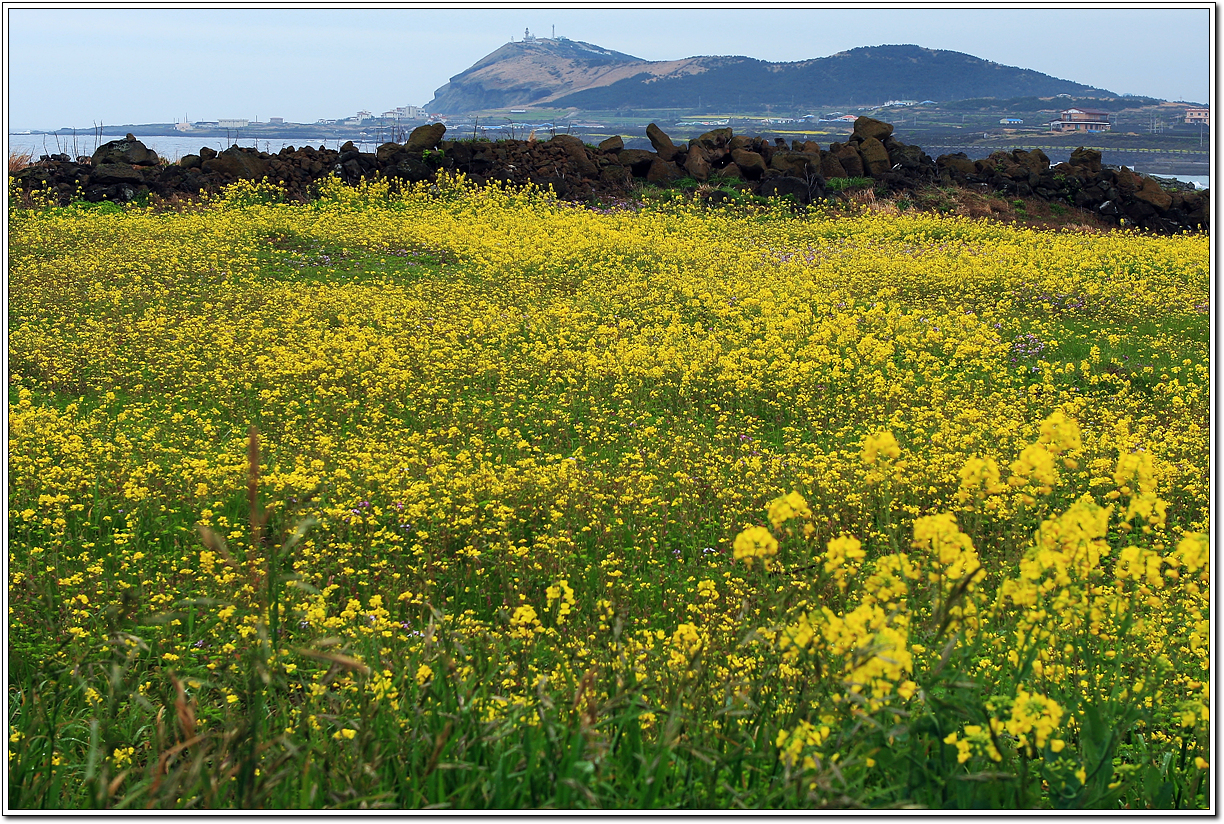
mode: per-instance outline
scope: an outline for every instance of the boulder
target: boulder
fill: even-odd
[[[1017,149],[1013,151],[1013,157],[1016,163],[1024,166],[1036,174],[1041,175],[1050,168],[1050,160],[1040,148],[1029,151],[1021,149]]]
[[[437,148],[446,130],[445,125],[440,123],[432,123],[417,127],[411,133],[403,148],[406,152],[417,153]]]
[[[708,150],[719,149],[726,149],[733,136],[732,128],[724,127],[704,133],[690,142],[690,145],[699,145]]]
[[[1130,195],[1142,187],[1143,179],[1129,169],[1124,167],[1117,172],[1114,181],[1116,189],[1123,194]]]
[[[657,185],[666,185],[682,178],[684,174],[676,163],[663,160],[662,156],[657,156],[646,173],[647,181]]]
[[[1134,192],[1133,196],[1138,199],[1147,202],[1161,211],[1169,209],[1173,201],[1172,195],[1164,190],[1158,182],[1150,178],[1144,178],[1140,188]]]
[[[400,153],[405,148],[401,145],[393,142],[386,142],[377,147],[376,152],[376,157],[380,163],[386,163],[392,160],[396,154]]]
[[[747,149],[751,147],[752,143],[752,138],[741,135],[731,137],[727,144],[728,151],[733,151],[737,149]]]
[[[892,165],[886,149],[881,141],[875,137],[868,137],[860,144],[859,149],[867,174],[874,178],[880,177],[891,169]]]
[[[179,162],[179,165],[184,168],[199,168],[203,159],[199,155],[193,154],[187,154],[182,157]]]
[[[1062,162],[1051,167],[1050,173],[1056,178],[1061,178],[1065,180],[1072,180],[1081,182],[1091,175],[1086,168],[1081,166],[1071,164],[1067,162]]]
[[[259,180],[267,176],[270,172],[270,166],[266,160],[261,159],[255,150],[245,150],[237,146],[232,146],[213,158],[203,161],[202,168],[205,172],[217,173],[234,179]]]
[[[744,176],[740,168],[737,163],[732,162],[724,167],[713,172],[712,177],[734,180],[743,180]]]
[[[823,153],[821,160],[821,174],[825,179],[838,178],[845,178],[849,176],[839,160],[836,156],[830,153]]]
[[[621,152],[624,148],[624,143],[622,138],[618,135],[614,135],[598,144],[598,148],[603,151],[610,152]]]
[[[780,170],[786,175],[803,178],[810,173],[820,173],[821,159],[819,152],[814,153],[794,151],[776,151],[770,161],[770,168]]]
[[[610,165],[601,169],[600,176],[600,181],[608,185],[615,187],[627,187],[632,181],[632,176],[629,170],[623,166],[615,165]]]
[[[892,148],[887,147],[889,158],[893,166],[899,165],[908,172],[914,172],[931,163],[919,146],[896,143]]]
[[[780,176],[763,181],[758,192],[762,197],[783,197],[790,196],[799,204],[809,204],[815,199],[823,196],[823,181],[815,181],[810,185],[808,181],[792,176]]]
[[[94,153],[91,160],[91,165],[96,166],[107,164],[125,163],[131,165],[151,166],[158,164],[158,155],[129,133],[124,139],[112,141],[101,145]]]
[[[750,180],[759,180],[764,174],[767,167],[764,157],[759,153],[742,149],[736,149],[731,152],[732,160],[744,177]]]
[[[646,134],[659,158],[665,161],[670,161],[674,159],[679,150],[667,135],[655,124],[651,122],[646,129]]]
[[[402,180],[413,183],[426,181],[432,179],[434,170],[420,158],[409,156],[400,160],[393,168],[392,175]]]
[[[690,146],[684,166],[685,171],[696,180],[705,181],[709,178],[712,168],[708,155],[705,149],[699,145]]]
[[[1069,161],[1070,165],[1081,167],[1092,173],[1096,173],[1102,171],[1101,152],[1098,150],[1079,147],[1072,152]]]
[[[214,158],[218,155],[217,151],[206,146],[201,148],[199,155],[202,161]]]
[[[936,167],[942,170],[946,169],[957,175],[964,176],[976,174],[977,170],[974,161],[970,160],[964,152],[957,152],[959,153],[941,155],[936,160]]]
[[[870,117],[860,116],[854,122],[852,138],[857,138],[863,141],[870,139],[882,141],[893,133],[893,125]]]
[[[582,177],[597,177],[599,173],[599,168],[591,159],[587,153],[586,147],[580,139],[572,135],[564,134],[557,134],[550,140],[546,142],[544,146],[553,146],[560,147]]]
[[[127,163],[105,163],[94,166],[90,174],[90,184],[110,185],[119,184],[137,185],[143,182],[143,177],[140,171]]]
[[[619,164],[629,169],[635,177],[644,177],[652,164],[659,156],[650,151],[633,149],[627,149],[616,154]]]
[[[845,144],[834,154],[843,167],[848,177],[863,177],[865,172],[862,157],[853,145]]]

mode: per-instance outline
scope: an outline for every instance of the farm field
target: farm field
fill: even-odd
[[[105,205],[10,210],[8,541],[9,803],[12,808],[659,809],[951,808],[1132,809],[1212,807],[1209,694],[1210,284],[1208,237],[1046,231],[934,214],[792,212],[788,206],[708,208],[681,200],[579,207],[532,190],[515,192],[449,180],[404,192],[330,185],[311,204],[280,204],[276,190],[249,184],[179,211]]]

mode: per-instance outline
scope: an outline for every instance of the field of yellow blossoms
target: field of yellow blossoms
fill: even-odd
[[[581,208],[533,190],[476,189],[449,180],[404,192],[328,185],[311,204],[282,204],[276,190],[250,184],[182,210],[78,206],[10,211],[8,470],[9,801],[14,808],[1105,808],[1206,808],[1212,804],[1209,739],[1209,238],[1051,232],[928,214],[794,212],[784,205],[706,208],[680,199]]]

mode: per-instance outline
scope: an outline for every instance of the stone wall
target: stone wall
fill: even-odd
[[[379,176],[409,183],[430,180],[441,170],[463,173],[478,185],[493,181],[551,186],[562,199],[580,200],[625,194],[637,179],[665,186],[683,178],[739,181],[756,194],[787,196],[804,205],[827,197],[826,181],[841,177],[866,177],[893,192],[913,191],[936,185],[956,186],[1065,203],[1095,211],[1107,219],[1161,233],[1209,228],[1209,193],[1170,190],[1151,178],[1101,164],[1100,152],[1080,148],[1068,161],[1053,166],[1041,150],[1000,152],[974,162],[961,153],[931,158],[919,147],[896,140],[891,124],[860,116],[848,141],[828,145],[735,135],[729,127],[714,130],[678,145],[653,123],[646,130],[653,150],[626,149],[618,136],[591,148],[570,135],[557,135],[550,140],[446,141],[444,124],[417,127],[404,144],[387,143],[366,154],[349,142],[338,150],[286,147],[274,155],[236,146],[219,153],[207,148],[167,166],[133,136],[101,146],[91,158],[48,157],[13,176],[21,190],[52,189],[63,204],[81,195],[88,201],[127,202],[147,194],[164,198],[217,191],[236,180],[266,180],[283,186],[290,198],[309,199],[312,186],[333,173],[348,184]]]

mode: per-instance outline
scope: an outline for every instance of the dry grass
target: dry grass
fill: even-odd
[[[21,171],[33,164],[33,155],[28,152],[21,152],[10,150],[8,154],[8,173],[11,174]]]

